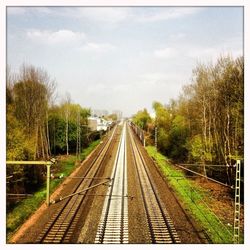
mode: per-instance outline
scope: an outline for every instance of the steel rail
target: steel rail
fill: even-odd
[[[122,136],[120,140],[118,148],[115,162],[112,176],[113,180],[112,185],[109,190],[104,205],[101,220],[99,224],[96,236],[95,243],[128,243],[127,217],[127,204],[125,199],[128,196],[125,196],[126,182],[126,132],[125,127],[123,127]],[[118,201],[111,198],[119,195],[122,199]]]
[[[79,209],[81,204],[86,196],[87,192],[83,195],[79,195],[77,200],[76,197],[72,197],[65,202],[62,207],[59,208],[59,210],[51,219],[47,224],[47,225],[37,238],[36,243],[59,243],[63,242],[66,237],[67,233],[71,226],[71,224],[74,220]],[[91,172],[98,161],[100,162],[97,167],[92,177],[96,176],[104,160],[107,153],[111,147],[112,141],[114,141],[114,135],[116,131],[117,127],[115,127],[113,132],[111,136],[102,146],[96,157],[95,156],[85,173],[84,177],[87,177]],[[83,186],[87,185],[87,187],[91,187],[95,179],[91,178],[88,184],[85,184],[85,179],[79,182],[73,191],[74,193],[78,191]],[[57,230],[53,230],[53,227],[57,227]],[[60,237],[57,237],[57,233],[60,233]],[[72,213],[73,209],[76,210]],[[53,231],[53,236],[51,232],[51,231]],[[69,240],[69,237],[66,238]],[[67,220],[68,218],[68,222],[66,222]]]
[[[129,130],[131,149],[133,156],[136,168],[140,186],[144,204],[147,217],[148,224],[151,237],[152,243],[180,243],[180,240],[175,229],[171,219],[168,214],[166,210],[163,209],[162,203],[157,193],[155,185],[151,179],[147,169],[146,164],[136,143],[132,135],[131,130]]]

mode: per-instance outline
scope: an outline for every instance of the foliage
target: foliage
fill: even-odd
[[[186,142],[188,134],[188,130],[186,122],[185,117],[181,116],[182,115],[178,115],[173,119],[169,133],[169,141],[167,149],[168,152],[169,150],[169,156],[174,159],[178,159],[180,161],[186,160],[187,154]]]
[[[74,104],[70,104],[66,107],[64,103],[60,106],[54,106],[50,109],[48,121],[51,149],[52,153],[55,155],[59,153],[61,154],[66,153],[67,149],[66,144],[66,134],[65,132],[67,123],[68,123],[67,140],[68,140],[69,152],[76,152],[77,142],[77,127],[80,126],[81,144],[83,146],[88,146],[89,141],[87,133],[88,133],[87,128],[87,118],[90,114],[89,109],[83,108],[79,105]],[[69,117],[68,122],[65,118],[64,113],[64,108],[67,108],[69,112]],[[80,115],[80,124],[78,124],[77,117],[78,112]]]
[[[243,158],[244,132],[244,65],[242,57],[235,59],[235,60],[228,56],[219,58],[216,63],[207,65],[199,64],[193,71],[192,83],[183,87],[183,90],[178,100],[171,100],[168,105],[164,105],[159,102],[154,102],[153,106],[156,115],[154,123],[158,130],[158,149],[172,159],[180,161],[197,161],[221,164],[232,164],[237,157]]]
[[[159,150],[171,158],[181,160],[185,160],[187,155],[186,141],[188,136],[188,128],[186,119],[184,116],[177,114],[175,117],[174,112],[174,103],[172,103],[172,108],[165,106],[158,102],[154,102],[153,105],[156,114],[155,123],[157,127],[157,138],[158,144],[157,146]]]
[[[148,128],[149,123],[151,122],[151,118],[147,110],[148,109],[144,109],[142,110],[137,112],[133,117],[133,122],[141,128],[145,130],[149,129]]]
[[[117,118],[117,114],[112,114],[108,115],[107,117],[104,117],[108,120],[115,121],[117,121],[118,117]]]
[[[196,162],[201,160],[207,162],[205,161],[211,162],[212,158],[212,154],[204,150],[204,146],[201,135],[197,134],[199,135],[196,135],[192,138],[190,139],[188,148],[189,148],[190,155],[190,159],[196,161]]]
[[[23,65],[20,69],[19,73],[15,75],[8,70],[7,72],[6,107],[7,132],[6,136],[7,142],[7,160],[36,160],[40,159],[45,160],[49,159],[53,155],[73,153],[80,154],[93,140],[98,139],[98,135],[90,135],[87,127],[88,121],[87,119],[90,114],[90,110],[79,105],[71,102],[69,95],[67,95],[65,100],[59,105],[54,104],[53,94],[55,90],[55,83],[43,69],[37,68],[31,65]],[[6,165],[7,175],[10,180],[7,186],[7,193],[13,193],[17,194],[24,193],[33,193],[40,189],[45,181],[43,168]],[[7,200],[8,209],[14,205],[13,200]]]
[[[14,114],[12,107],[8,106],[10,107],[7,107],[7,112],[8,114],[6,123],[7,123],[6,143],[7,151],[7,159],[12,160],[20,160],[28,158],[29,156],[34,154],[34,151],[32,151],[31,143],[32,141],[25,137],[24,129],[22,128],[21,124],[17,119]]]
[[[49,154],[49,148],[48,135],[46,129],[46,118],[50,101],[53,94],[54,89],[54,82],[50,80],[50,79],[46,72],[40,68],[36,68],[32,66],[23,65],[21,69],[18,77],[11,85],[7,82],[8,88],[7,96],[10,101],[10,95],[12,99],[8,104],[13,109],[15,118],[17,119],[23,131],[24,137],[32,141],[33,143],[29,145],[34,154],[27,157],[30,159],[48,158]]]

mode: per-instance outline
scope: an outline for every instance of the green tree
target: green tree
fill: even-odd
[[[167,148],[169,148],[169,142],[170,144],[169,137],[169,133],[171,126],[172,120],[172,116],[171,112],[168,107],[163,105],[159,102],[153,102],[153,106],[155,113],[155,117],[154,124],[156,128],[157,126],[157,148],[162,152],[167,155],[168,155]],[[155,130],[152,132],[154,133],[153,135],[155,138]]]
[[[164,105],[159,102],[154,102],[153,106],[156,116],[153,124],[158,127],[158,149],[173,158],[194,160],[202,162],[225,164],[232,164],[237,156],[243,157],[244,133],[244,63],[243,56],[235,59],[229,56],[219,58],[215,64],[200,64],[194,69],[191,84],[184,86],[182,92],[177,100],[171,100],[168,105]]]
[[[169,130],[168,146],[166,149],[168,153],[168,156],[172,158],[173,159],[180,161],[185,161],[187,158],[188,152],[187,148],[188,130],[187,122],[185,118],[186,117],[180,116],[182,115],[177,115],[173,120],[172,122],[170,132]]]
[[[58,153],[68,153],[76,152],[80,144],[81,146],[87,146],[89,141],[88,138],[87,119],[90,114],[90,110],[86,108],[82,108],[80,105],[71,103],[66,106],[64,102],[59,106],[52,106],[49,111],[49,125],[51,148],[54,155]],[[66,111],[69,114],[67,119],[65,119],[65,115]],[[67,138],[65,134],[67,128]]]
[[[6,149],[7,147],[6,158],[9,160],[19,160],[28,159],[33,156],[34,152],[34,147],[32,147],[33,141],[25,136],[25,132],[23,127],[22,125],[16,118],[12,107],[8,106],[7,109],[7,117],[6,121],[7,125],[6,142]]]
[[[151,118],[147,110],[147,109],[144,108],[143,110],[139,111],[134,115],[132,121],[133,119],[133,122],[141,128],[146,131],[148,128],[149,123],[151,122]]]

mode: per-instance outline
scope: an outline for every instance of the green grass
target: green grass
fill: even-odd
[[[232,238],[233,232],[232,227],[230,228],[220,222],[219,218],[211,211],[207,205],[203,200],[205,198],[209,198],[206,190],[201,187],[197,186],[194,182],[187,178],[185,178],[185,174],[181,171],[177,169],[168,162],[166,157],[161,154],[157,152],[153,146],[147,146],[146,149],[150,156],[154,158],[169,184],[175,192],[184,207],[188,212],[202,228],[204,228],[207,233],[211,239],[213,243],[234,243]],[[240,240],[243,241],[243,239]]]
[[[46,197],[46,184],[44,184],[38,191],[34,193],[32,197],[27,198],[18,203],[15,208],[8,213],[7,211],[6,221],[7,235],[8,240],[18,228],[24,223],[26,219],[36,211],[41,204],[45,201]],[[65,177],[70,175],[72,171],[76,168],[76,155],[70,155],[56,164],[58,165],[56,167],[58,170],[56,175],[62,175]],[[93,142],[86,148],[82,151],[81,156],[81,160],[83,160],[93,151],[95,147],[99,144],[100,140],[98,140]],[[56,188],[64,179],[53,179],[50,184],[50,189],[52,193]]]
[[[81,160],[84,160],[93,150],[100,142],[100,139],[99,139],[95,141],[93,141],[86,149],[85,148],[81,154]]]

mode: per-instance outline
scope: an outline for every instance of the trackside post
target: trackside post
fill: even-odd
[[[239,160],[237,160],[236,164],[236,168],[235,185],[235,203],[234,220],[234,243],[237,244],[239,243],[240,237],[240,181],[241,173],[240,175],[241,161]]]
[[[53,158],[49,161],[6,161],[6,164],[15,165],[45,165],[47,166],[47,170],[46,187],[46,203],[48,207],[50,204],[50,169],[51,165],[52,165],[57,161]]]

